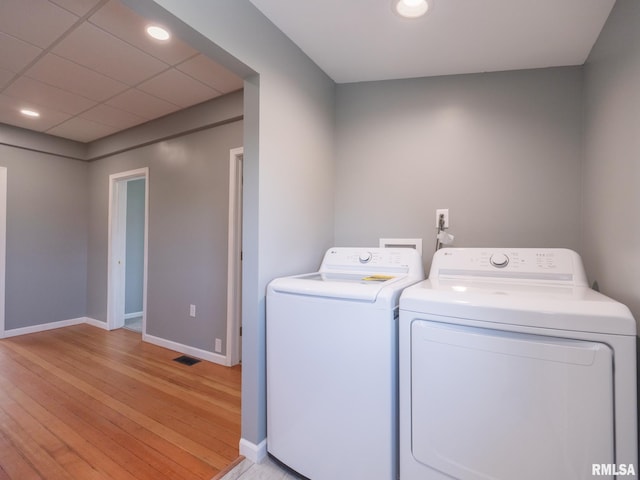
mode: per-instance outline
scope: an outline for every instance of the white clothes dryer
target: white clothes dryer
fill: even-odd
[[[266,326],[267,352],[267,450],[274,457],[302,475],[315,480],[357,479],[376,480],[396,480],[398,468],[397,407],[397,355],[398,303],[401,290],[425,278],[421,258],[416,250],[400,248],[331,248],[326,252],[319,272],[277,279],[268,285]]]
[[[580,257],[573,251],[561,249],[536,249],[450,248],[437,251],[433,259],[429,279],[404,290],[400,302],[400,480],[490,480],[565,480],[619,477],[637,479],[638,459],[636,384],[636,323],[626,306],[588,288]]]

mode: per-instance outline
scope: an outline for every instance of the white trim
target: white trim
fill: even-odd
[[[126,218],[119,214],[126,206],[126,189],[122,188],[129,181],[143,178],[145,182],[145,209],[144,232],[143,301],[142,326],[142,332],[146,332],[147,288],[148,244],[149,180],[149,167],[132,170],[109,175],[108,248],[107,287],[107,328],[110,330],[122,327],[124,323],[124,279],[125,267],[124,252],[125,246],[121,244],[118,233],[126,228],[125,222]],[[120,257],[120,263],[116,264],[116,257]],[[121,315],[115,312],[123,311]]]
[[[242,225],[242,193],[243,147],[230,149],[229,174],[229,207],[228,230],[228,255],[227,308],[227,317],[226,354],[225,365],[230,366],[240,363],[241,353],[240,336],[239,332],[241,324],[241,272],[242,266],[241,259]]]
[[[7,167],[0,167],[0,338],[6,337],[5,326],[5,314],[6,282],[6,229],[7,207]]]
[[[210,361],[210,362],[222,365],[226,365],[226,357],[222,355],[197,348],[175,342],[143,333],[142,336],[142,340],[146,342],[172,350],[204,360]]]
[[[143,341],[204,360],[221,365],[225,365],[225,357],[219,354],[210,352],[146,334],[142,334]],[[21,328],[13,329],[5,332],[5,338],[40,332],[60,328],[82,324],[87,324],[105,330],[110,330],[105,322],[88,317],[77,318]]]
[[[106,322],[91,318],[92,317],[85,317],[85,323],[87,324],[101,329],[108,330],[108,327]]]
[[[126,320],[128,319],[135,318],[143,316],[143,311],[138,312],[126,313],[125,312],[124,319]]]
[[[26,327],[19,328],[8,330],[4,332],[4,338],[6,338],[28,334],[76,325],[86,323],[88,319],[86,316],[72,319],[48,323]]]
[[[266,458],[267,454],[267,440],[265,439],[257,445],[241,437],[239,444],[239,454],[243,456],[254,463],[259,463]]]

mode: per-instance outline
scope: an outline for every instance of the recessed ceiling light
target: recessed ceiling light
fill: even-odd
[[[28,109],[22,109],[21,108],[20,113],[26,116],[33,117],[39,117],[40,115],[40,113],[36,111]]]
[[[403,17],[408,18],[417,18],[422,16],[426,14],[430,8],[430,1],[428,4],[427,0],[393,0],[393,6],[396,13]]]
[[[165,29],[156,25],[151,25],[146,28],[147,34],[153,38],[163,41],[169,40],[170,36],[169,32]]]

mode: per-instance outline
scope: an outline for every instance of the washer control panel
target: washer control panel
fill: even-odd
[[[450,277],[483,277],[522,280],[536,280],[560,282],[566,282],[573,285],[588,285],[581,260],[576,252],[566,249],[504,248],[445,248],[436,252],[434,256],[429,277],[433,278],[445,276]]]
[[[492,255],[491,255],[489,259],[490,264],[497,268],[503,268],[507,266],[509,262],[509,258],[506,254],[502,253],[496,253]]]
[[[405,248],[381,248],[377,247],[365,248],[335,247],[328,250],[325,255],[320,270],[324,272],[333,271],[382,271],[391,270],[399,272],[423,272],[422,261],[421,257],[415,249]]]
[[[359,258],[358,256],[359,262],[363,264],[368,263],[372,260],[373,256],[373,254],[369,251],[365,251],[361,253],[360,252]]]

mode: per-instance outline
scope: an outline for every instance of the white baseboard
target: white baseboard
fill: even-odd
[[[13,329],[4,331],[4,338],[6,338],[49,330],[86,323],[87,317],[80,317],[77,318],[38,325]]]
[[[124,317],[125,319],[125,320],[133,318],[141,317],[143,316],[143,312],[141,310],[140,312],[125,313]]]
[[[100,328],[106,330],[108,330],[108,326],[106,322],[95,319],[88,317],[84,317],[85,319],[85,323],[86,323],[92,326]]]
[[[225,356],[161,338],[146,334],[142,334],[142,340],[166,348],[188,355],[222,365],[227,366],[227,360]],[[87,324],[101,329],[108,330],[108,323],[88,317],[77,318],[21,328],[13,329],[4,331],[4,335],[0,335],[0,338],[5,338],[33,333],[54,329],[81,324]]]
[[[227,365],[225,356],[193,347],[157,337],[144,333],[142,336],[142,340],[153,344],[191,356],[214,363],[222,365]]]
[[[257,445],[241,437],[239,444],[239,454],[243,456],[254,463],[259,463],[266,458],[267,454],[267,440],[265,439],[258,444]]]

